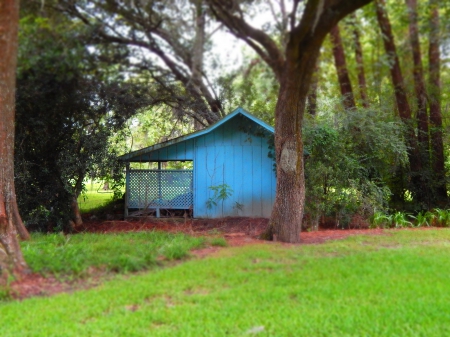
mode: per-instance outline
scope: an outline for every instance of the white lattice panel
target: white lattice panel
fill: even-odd
[[[128,208],[139,208],[137,209],[154,208],[191,209],[193,204],[193,191],[192,187],[193,175],[193,170],[129,170],[129,180],[128,191],[129,195],[128,204]]]

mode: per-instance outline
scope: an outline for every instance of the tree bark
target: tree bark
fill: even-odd
[[[28,240],[30,239],[30,235],[24,224],[20,215],[18,207],[17,202],[15,199],[12,206],[14,219],[14,223],[21,240]]]
[[[419,202],[423,201],[422,192],[424,188],[421,176],[422,165],[415,132],[414,123],[412,117],[411,109],[408,101],[402,73],[389,19],[385,7],[386,7],[385,0],[376,0],[376,9],[377,19],[382,33],[384,46],[386,52],[391,58],[391,65],[390,70],[398,112],[400,117],[406,126],[406,137],[409,148],[408,155],[411,173],[411,187],[413,195]]]
[[[310,89],[309,93],[307,97],[307,111],[309,115],[314,116],[317,114],[317,96],[319,77],[319,71],[320,67],[319,66],[320,60],[318,59],[316,63],[312,77]]]
[[[86,173],[80,170],[78,173],[78,177],[74,187],[73,190],[72,202],[71,203],[72,217],[71,222],[69,222],[68,228],[70,231],[74,229],[73,227],[75,226],[79,226],[83,224],[83,222],[81,214],[77,200],[82,191],[82,185],[84,178],[85,180]]]
[[[351,83],[346,62],[345,52],[342,43],[339,26],[337,25],[332,28],[330,32],[330,36],[333,47],[333,55],[339,83],[344,107],[347,110],[352,109],[356,109],[356,105],[355,102]]]
[[[273,239],[285,242],[295,243],[299,242],[304,210],[305,190],[303,154],[302,124],[309,84],[303,84],[310,82],[315,64],[315,59],[318,55],[320,49],[312,50],[298,59],[288,59],[279,92],[275,115],[276,120],[275,129],[275,145],[277,169],[276,197],[271,216],[269,225],[272,231]],[[294,49],[297,46],[289,46]]]
[[[417,0],[405,0],[408,7],[409,15],[409,33],[414,65],[413,70],[414,84],[417,103],[417,114],[416,114],[418,129],[418,139],[421,152],[426,154],[422,156],[423,166],[427,165],[426,161],[428,156],[429,144],[428,116],[427,111],[427,95],[425,85],[419,38],[418,31],[417,8]]]
[[[77,198],[76,196],[73,196],[72,202],[71,204],[72,214],[73,220],[72,218],[73,224],[73,225],[78,226],[82,225],[83,223],[78,203]]]
[[[430,130],[432,157],[432,166],[435,176],[436,187],[435,192],[439,202],[445,205],[448,201],[445,170],[445,161],[443,141],[442,115],[441,108],[441,95],[440,72],[440,52],[439,48],[440,44],[439,31],[439,0],[430,0],[430,22],[429,45],[429,89],[430,111]]]
[[[355,52],[355,58],[357,70],[357,74],[359,87],[359,91],[363,107],[367,108],[370,106],[367,93],[367,87],[364,68],[363,55],[362,48],[360,40],[360,34],[356,24],[357,19],[355,13],[352,13],[351,17],[352,17],[352,27]]]
[[[19,0],[0,0],[0,7],[0,127],[0,243],[0,285],[5,285],[10,275],[18,278],[28,269],[22,254],[17,237],[17,229],[21,224],[17,224],[18,216],[15,212],[17,207],[14,183],[14,125],[15,103],[15,76],[17,57],[17,46],[19,11]]]

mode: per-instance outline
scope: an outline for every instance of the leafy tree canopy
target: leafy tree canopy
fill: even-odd
[[[16,178],[19,207],[27,223],[51,224],[51,228],[70,229],[70,220],[78,221],[73,201],[83,191],[83,181],[87,174],[102,175],[121,174],[116,157],[119,149],[108,141],[111,136],[120,131],[126,121],[143,107],[156,103],[146,83],[119,73],[112,67],[100,67],[95,54],[90,52],[82,39],[83,27],[66,22],[55,22],[50,19],[37,16],[25,16],[21,22],[19,64],[17,82],[16,139],[15,165],[17,174]]]

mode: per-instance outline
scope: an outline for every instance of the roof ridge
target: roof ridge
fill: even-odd
[[[261,126],[269,132],[274,133],[274,128],[263,121],[257,117],[253,115],[241,107],[238,107],[232,112],[221,119],[215,123],[203,129],[184,135],[162,142],[137,150],[130,152],[118,157],[122,161],[127,161],[133,157],[137,156],[141,156],[153,151],[161,149],[168,146],[201,136],[210,132],[214,130],[222,125],[239,114],[241,114],[251,120],[257,124]]]

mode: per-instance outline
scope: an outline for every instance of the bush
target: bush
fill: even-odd
[[[402,139],[402,128],[400,122],[379,111],[361,109],[355,112],[347,111],[343,113],[323,113],[314,119],[305,119],[304,136],[305,148],[309,155],[305,162],[306,196],[306,211],[309,215],[310,227],[316,227],[320,218],[326,216],[336,218],[342,227],[346,227],[354,214],[358,214],[367,219],[374,215],[375,210],[386,212],[391,193],[388,185],[393,169],[406,163],[406,148]]]

